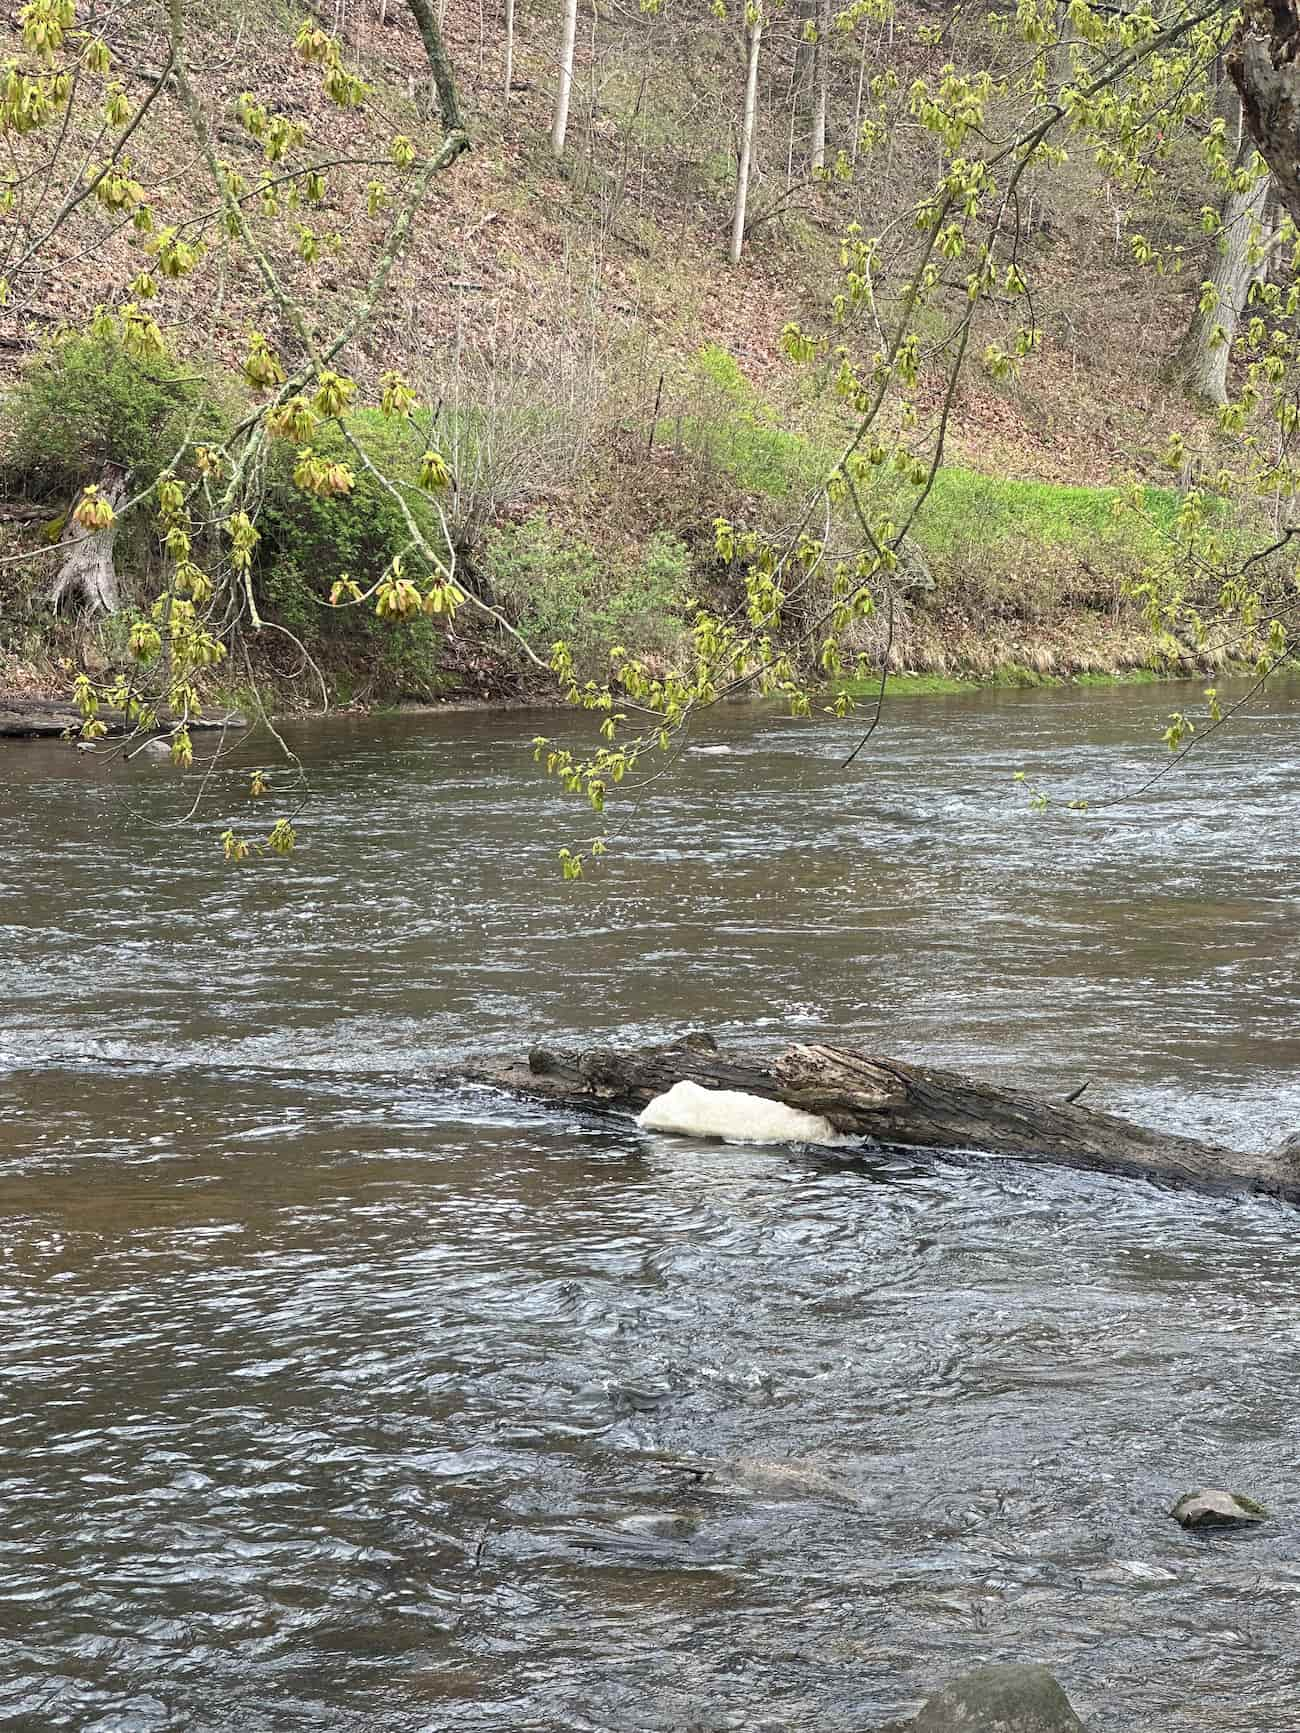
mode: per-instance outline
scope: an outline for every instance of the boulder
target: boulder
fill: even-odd
[[[1229,1526],[1259,1522],[1268,1516],[1266,1509],[1245,1495],[1221,1489],[1198,1489],[1180,1498],[1169,1514],[1185,1528],[1190,1529],[1214,1526]]]
[[[1046,1667],[1035,1664],[996,1664],[976,1669],[955,1679],[927,1701],[912,1721],[905,1724],[908,1733],[1086,1733],[1060,1685]]]

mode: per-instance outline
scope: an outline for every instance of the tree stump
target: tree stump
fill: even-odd
[[[120,600],[114,560],[114,551],[119,525],[116,513],[126,497],[129,474],[116,465],[105,464],[98,484],[99,492],[112,508],[114,515],[112,522],[104,528],[88,529],[82,526],[71,511],[59,545],[63,552],[62,561],[50,594],[50,603],[57,609],[70,597],[80,596],[87,611],[111,614],[118,612]]]

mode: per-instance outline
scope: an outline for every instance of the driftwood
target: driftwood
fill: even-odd
[[[0,694],[0,738],[56,738],[79,732],[84,719],[71,702],[26,697],[20,694]],[[238,712],[224,711],[201,717],[191,717],[186,725],[193,731],[247,727],[247,720]],[[97,720],[105,722],[108,734],[122,734],[135,729],[122,712],[102,707],[97,713]],[[168,726],[168,719],[164,717],[161,725]]]
[[[530,1099],[618,1115],[633,1115],[678,1081],[689,1080],[707,1088],[740,1090],[824,1116],[836,1130],[878,1145],[1009,1158],[1149,1181],[1216,1194],[1255,1193],[1300,1205],[1300,1158],[1293,1154],[1255,1155],[1172,1135],[1062,1100],[981,1082],[950,1072],[825,1045],[794,1045],[777,1054],[722,1053],[709,1035],[696,1034],[664,1047],[627,1051],[599,1047],[572,1054],[534,1048],[527,1063],[474,1067],[468,1077]]]

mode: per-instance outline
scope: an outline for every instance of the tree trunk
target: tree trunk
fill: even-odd
[[[1048,98],[1054,101],[1059,98],[1061,92],[1072,80],[1072,44],[1075,36],[1070,22],[1068,0],[1057,0],[1055,11],[1056,37],[1048,52],[1047,71]]]
[[[812,81],[815,58],[815,46],[805,33],[809,25],[816,26],[820,0],[797,0],[795,15],[797,34],[794,59],[792,64],[790,90],[797,107],[806,113],[808,109],[808,91]]]
[[[1243,193],[1230,187],[1220,208],[1221,228],[1206,280],[1213,285],[1215,305],[1202,310],[1199,297],[1184,335],[1166,370],[1166,377],[1197,402],[1218,406],[1227,403],[1227,378],[1231,349],[1259,267],[1250,257],[1251,241],[1259,236],[1263,212],[1270,190],[1270,175],[1262,172]],[[1257,157],[1253,140],[1245,136],[1238,149],[1233,168],[1247,168]]]
[[[114,549],[118,531],[117,511],[127,494],[127,473],[116,466],[106,465],[99,483],[99,492],[113,509],[114,519],[106,528],[89,530],[78,523],[70,511],[59,545],[63,550],[63,558],[49,597],[51,605],[57,609],[69,596],[80,596],[89,612],[117,613],[120,602],[114,559]]]
[[[504,78],[504,104],[508,108],[511,98],[513,74],[515,19],[515,0],[505,0],[505,55]]]
[[[746,85],[729,260],[734,265],[739,263],[744,246],[746,212],[749,186],[756,115],[760,47],[763,26],[761,16],[755,16],[754,21],[747,26],[748,57]]]
[[[1241,97],[1246,128],[1274,176],[1283,208],[1300,224],[1300,76],[1295,63],[1300,44],[1300,0],[1247,0],[1227,58],[1227,70]]]
[[[710,1036],[696,1034],[666,1047],[629,1051],[594,1049],[571,1055],[534,1048],[526,1065],[498,1064],[472,1069],[467,1076],[525,1097],[615,1115],[635,1114],[679,1080],[751,1094],[826,1118],[837,1131],[889,1146],[1001,1157],[1149,1181],[1211,1193],[1258,1193],[1300,1205],[1300,1159],[1295,1155],[1257,1156],[1156,1131],[1115,1116],[1018,1090],[978,1082],[953,1073],[823,1045],[793,1045],[778,1055],[722,1054]]]
[[[868,41],[866,29],[864,25],[861,41],[851,147],[851,164],[856,167],[860,150],[863,100],[864,96]]]
[[[407,0],[407,4],[419,30],[437,93],[442,126],[446,133],[463,131],[453,71],[442,40],[441,19],[436,17],[428,0]]]
[[[809,161],[811,172],[818,173],[825,169],[830,45],[830,0],[817,0],[816,17],[817,41],[815,45],[813,69],[813,101]]]
[[[559,80],[551,132],[551,152],[556,161],[562,159],[565,146],[573,78],[577,20],[577,0],[565,0],[559,66]]]

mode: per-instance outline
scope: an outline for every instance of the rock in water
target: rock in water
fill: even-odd
[[[636,1122],[642,1128],[748,1143],[804,1142],[831,1145],[844,1141],[824,1117],[789,1107],[783,1103],[740,1091],[706,1088],[684,1079],[650,1101]]]
[[[982,1667],[957,1678],[928,1700],[913,1720],[905,1724],[909,1733],[1086,1733],[1061,1687],[1047,1668],[1040,1665],[1005,1664]]]
[[[1213,1526],[1227,1526],[1259,1522],[1267,1517],[1268,1511],[1248,1496],[1221,1489],[1200,1489],[1182,1497],[1169,1514],[1184,1527],[1189,1529]]]
[[[853,1489],[814,1464],[791,1460],[773,1460],[741,1456],[733,1458],[688,1457],[684,1458],[664,1457],[659,1459],[664,1469],[689,1474],[700,1484],[719,1491],[742,1491],[779,1499],[821,1499],[860,1507],[864,1502]]]

